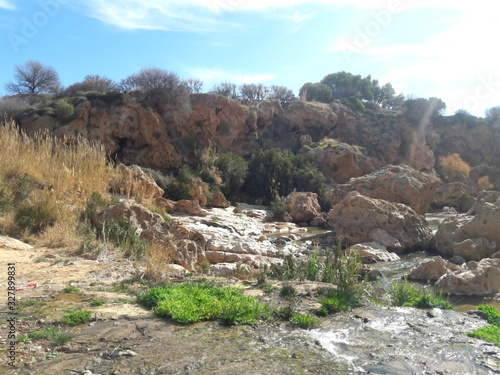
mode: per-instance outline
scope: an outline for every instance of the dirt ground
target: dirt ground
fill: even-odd
[[[20,242],[0,236],[0,354],[0,374],[87,374],[237,374],[303,374],[315,366],[320,374],[339,365],[327,358],[322,347],[302,342],[299,331],[287,350],[287,344],[270,344],[275,331],[283,328],[264,325],[231,327],[225,327],[215,321],[186,326],[155,317],[152,312],[135,303],[133,293],[147,288],[140,282],[121,282],[137,277],[136,268],[129,260],[114,260],[96,261],[73,256],[48,248],[32,248]],[[20,336],[49,327],[56,327],[71,334],[73,338],[68,342],[58,345],[47,339],[17,342],[15,349],[15,368],[9,365],[9,320],[14,316],[16,320],[15,331]],[[73,327],[61,326],[57,323],[68,309],[91,310],[91,322]],[[9,263],[15,263],[15,311],[17,315],[12,315],[7,302],[8,289],[7,268]],[[318,286],[305,284],[300,287],[303,295],[302,308],[315,308],[317,303],[312,298],[308,298],[309,290]],[[246,293],[261,297],[264,293],[256,288],[250,288]],[[91,306],[91,301],[98,299],[106,301],[102,306]],[[316,359],[313,364],[303,360],[306,355]],[[64,291],[69,285],[79,290],[71,292]],[[344,373],[340,367],[337,373]]]

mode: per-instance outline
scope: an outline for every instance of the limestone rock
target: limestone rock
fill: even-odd
[[[190,188],[189,195],[192,201],[198,201],[201,207],[205,207],[207,203],[207,194],[209,189],[207,185],[199,178],[193,178],[190,182]]]
[[[338,235],[343,235],[350,244],[369,242],[375,241],[386,247],[390,251],[398,253],[408,250],[423,250],[427,248],[432,237],[432,233],[424,217],[419,215],[409,207],[403,204],[388,202],[383,200],[366,197],[353,190],[339,204],[335,205],[329,213],[330,222]]]
[[[200,207],[200,204],[198,200],[180,200],[176,202],[175,207],[175,211],[190,215],[197,216],[208,216],[207,212]]]
[[[149,174],[145,173],[138,165],[134,165],[126,166],[120,163],[117,167],[117,171],[120,177],[112,182],[113,188],[116,191],[128,197],[137,196],[148,198],[157,199],[162,197],[164,193],[163,189],[160,188]]]
[[[332,200],[334,204],[340,202],[349,192],[354,190],[367,197],[385,200],[396,203],[402,203],[410,207],[419,214],[425,214],[431,202],[433,201],[436,189],[441,183],[439,179],[433,174],[421,173],[408,166],[402,165],[397,166],[389,165],[377,171],[367,175],[353,179],[347,184],[339,185],[332,190]]]
[[[489,242],[487,238],[481,237],[479,238],[467,239],[459,243],[454,243],[453,248],[453,255],[464,258],[466,260],[473,260],[478,261],[484,258],[490,258],[496,251],[496,243],[493,241]]]
[[[222,192],[218,192],[214,197],[212,201],[212,205],[213,207],[222,208],[226,208],[230,206],[231,202],[228,201]]]
[[[347,249],[347,253],[355,252],[358,253],[362,263],[390,262],[391,261],[399,260],[400,258],[397,254],[388,252],[386,247],[376,242],[366,243],[358,244],[354,245]]]
[[[412,268],[406,276],[408,280],[425,282],[430,281],[436,281],[442,276],[449,272],[448,269],[449,263],[444,260],[439,256],[436,256],[431,258],[424,260],[417,265]],[[452,267],[454,265],[449,265]]]
[[[460,182],[454,182],[447,184],[443,185],[436,190],[434,201],[432,203],[432,207],[437,208],[442,208],[446,206],[453,207],[458,210],[464,212],[468,211],[470,209],[470,205],[467,201],[467,197],[471,196],[472,190],[468,185]]]
[[[470,216],[450,218],[444,220],[438,228],[434,238],[437,251],[446,255],[454,255],[455,251],[455,245],[467,240],[473,240],[475,249],[478,249],[478,242],[486,244],[481,248],[484,250],[472,250],[464,252],[463,248],[469,244],[468,242],[462,246],[457,247],[463,252],[457,255],[463,256],[468,255],[473,257],[469,259],[476,259],[479,254],[492,254],[497,251],[500,243],[500,206],[484,202],[476,204],[475,216]],[[478,240],[481,238],[487,239],[488,245],[482,240]],[[492,241],[495,243],[496,249],[493,249]]]
[[[492,259],[486,258],[476,263],[471,267],[451,273],[447,273],[440,277],[435,286],[444,293],[449,293],[455,295],[478,296],[492,295],[500,292],[500,259]]]
[[[309,222],[320,214],[321,208],[318,202],[318,197],[316,193],[306,192],[293,192],[287,196],[285,201],[290,209],[289,213],[295,223],[304,222]]]

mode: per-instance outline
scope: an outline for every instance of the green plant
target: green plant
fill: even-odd
[[[300,327],[300,328],[309,329],[314,327],[318,325],[322,321],[318,318],[307,314],[294,314],[291,319],[290,319],[293,324]]]
[[[409,283],[406,277],[403,282],[394,283],[392,287],[392,302],[394,306],[406,306],[420,308],[432,308],[436,307],[446,309],[452,309],[454,305],[442,298],[442,293],[436,294],[432,292],[428,293],[413,284]]]
[[[82,324],[87,322],[90,320],[91,312],[92,311],[84,310],[71,310],[61,318],[61,323],[63,324],[72,326]]]
[[[267,284],[264,284],[259,287],[264,291],[264,293],[268,294],[272,292],[273,291],[273,287],[271,285]]]
[[[69,285],[68,285],[64,288],[64,292],[67,293],[78,293],[79,291],[76,287]]]
[[[274,219],[279,220],[283,220],[284,214],[290,210],[287,204],[286,205],[286,201],[285,197],[281,197],[277,196],[271,203],[270,208]]]
[[[95,299],[91,300],[89,304],[90,304],[90,306],[96,307],[101,306],[106,303],[106,300],[102,299]]]
[[[18,311],[20,311],[26,308],[40,308],[46,306],[47,304],[46,302],[38,300],[22,300],[18,302],[16,308],[17,306]]]
[[[289,305],[284,307],[283,307],[278,310],[277,313],[280,318],[286,320],[290,320],[294,314],[295,312],[295,306],[291,305]]]
[[[439,296],[434,295],[430,294],[423,294],[417,297],[416,299],[405,304],[405,306],[420,308],[433,308],[452,309],[453,305]]]
[[[104,223],[103,232],[105,241],[111,241],[124,250],[124,255],[128,257],[129,256],[139,259],[143,257],[146,249],[147,243],[145,240],[141,239],[137,233],[137,228],[133,226],[131,221],[125,217],[123,217],[118,220],[111,220]]]
[[[38,234],[48,227],[54,225],[57,219],[57,208],[48,200],[45,200],[37,202],[29,203],[24,203],[15,208],[15,222],[19,227],[28,231],[33,234]]]
[[[204,283],[183,283],[178,285],[153,288],[148,292],[140,294],[138,298],[139,303],[152,308],[157,315],[169,318],[182,323],[191,323],[206,320],[220,320],[226,324],[247,324],[254,323],[268,314],[268,308],[253,298],[245,296],[238,290],[230,288],[219,287]]]
[[[500,313],[492,306],[488,306],[482,304],[478,306],[478,310],[482,311],[486,313],[486,320],[488,321],[489,325],[475,330],[472,332],[467,333],[468,336],[476,338],[492,343],[497,346],[500,346]]]
[[[285,298],[292,297],[296,296],[297,292],[295,287],[294,286],[289,284],[284,284],[280,290],[280,295]]]
[[[184,164],[179,170],[177,176],[171,179],[168,185],[164,188],[165,195],[168,199],[177,200],[190,199],[191,181],[195,178],[189,168]]]
[[[71,120],[74,114],[74,107],[65,100],[61,99],[57,101],[55,106],[54,111],[58,119],[65,122]]]

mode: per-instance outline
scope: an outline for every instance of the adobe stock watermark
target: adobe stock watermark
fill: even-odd
[[[354,29],[352,41],[348,41],[344,39],[340,40],[336,49],[343,51],[346,58],[349,62],[354,53],[360,53],[360,51],[366,48],[378,37],[382,34],[384,30],[388,28],[392,21],[394,16],[402,12],[403,8],[400,0],[389,0],[385,9],[383,9],[372,11],[368,20],[362,27],[358,27]]]
[[[16,54],[18,53],[21,46],[28,43],[38,34],[40,29],[44,28],[49,22],[51,18],[55,17],[59,13],[61,6],[68,4],[71,0],[39,0],[38,3],[40,9],[34,13],[31,17],[21,17],[22,26],[18,32],[8,32],[8,38],[10,43]]]
[[[494,75],[492,73],[486,76],[482,76],[478,77],[478,82],[475,88],[471,92],[470,94],[463,98],[462,102],[454,107],[455,111],[460,109],[464,109],[470,113],[476,113],[480,108],[484,106],[483,103],[491,99],[492,99],[493,95],[498,95],[500,92],[500,75]]]

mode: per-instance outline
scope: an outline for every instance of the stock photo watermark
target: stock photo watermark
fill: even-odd
[[[477,84],[473,90],[471,90],[470,94],[466,96],[462,99],[461,103],[456,103],[451,109],[455,111],[463,109],[471,113],[477,112],[478,109],[484,106],[484,102],[492,99],[493,95],[498,95],[500,92],[500,76],[498,75],[490,74],[486,76],[483,75],[477,78]]]
[[[350,40],[340,39],[335,49],[342,51],[347,60],[350,61],[353,54],[359,53],[366,48],[387,29],[393,20],[394,16],[402,12],[403,8],[401,2],[398,0],[390,0],[384,9],[372,11],[368,20],[362,27],[356,27],[353,31],[353,38]]]
[[[29,17],[23,16],[21,19],[21,28],[15,32],[8,32],[8,39],[15,53],[17,54],[22,46],[29,43],[34,38],[38,35],[39,31],[45,27],[53,17],[54,17],[58,14],[62,6],[68,4],[71,0],[38,0],[39,9]]]

